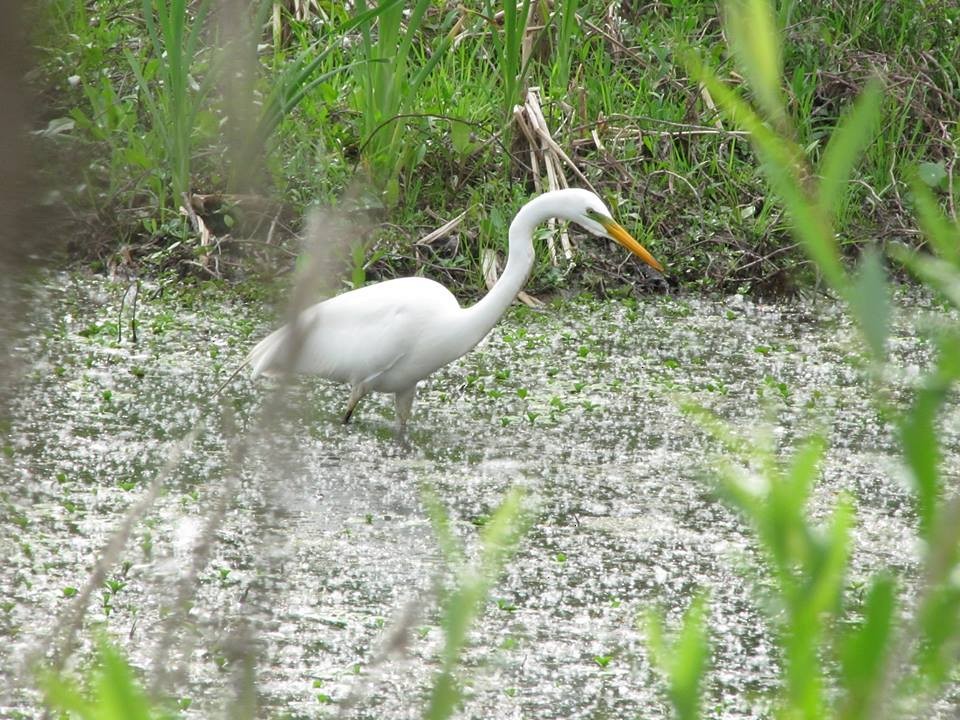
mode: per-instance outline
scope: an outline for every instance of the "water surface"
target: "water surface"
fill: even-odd
[[[394,439],[392,397],[366,398],[350,426],[339,424],[348,391],[320,380],[301,380],[287,388],[239,377],[219,399],[211,392],[272,323],[269,308],[212,288],[179,295],[145,286],[138,301],[139,339],[131,341],[122,285],[63,276],[49,286],[31,321],[30,338],[13,351],[24,363],[6,435],[2,533],[2,716],[39,714],[30,678],[19,674],[22,658],[41,644],[88,575],[107,539],[186,434],[201,422],[200,434],[174,469],[108,575],[113,587],[94,593],[81,637],[80,662],[90,654],[90,639],[101,627],[127,652],[146,679],[189,701],[186,717],[229,716],[237,686],[256,689],[261,717],[419,717],[443,639],[435,591],[449,579],[424,506],[423,487],[435,489],[469,554],[476,549],[478,530],[512,485],[526,489],[532,527],[486,606],[465,659],[465,718],[669,718],[659,678],[649,664],[638,619],[651,607],[662,607],[675,622],[699,591],[709,594],[714,665],[705,706],[711,717],[743,718],[769,715],[765,692],[776,684],[778,662],[766,619],[763,578],[750,528],[713,492],[717,445],[677,408],[688,399],[710,408],[745,435],[768,436],[783,449],[812,432],[826,432],[831,448],[810,509],[825,517],[842,491],[852,494],[858,512],[851,589],[882,568],[893,568],[908,586],[915,578],[915,519],[891,426],[870,401],[857,339],[840,310],[828,302],[766,304],[742,298],[567,302],[540,312],[513,310],[479,349],[435,375],[420,391],[406,447]],[[933,355],[917,324],[936,321],[938,309],[922,297],[905,293],[890,344],[896,372],[886,379],[894,399],[905,395]],[[956,410],[946,422],[947,471],[957,477]],[[280,411],[264,419],[258,411],[272,392],[281,392]],[[216,529],[211,543],[202,542],[207,526]],[[177,591],[190,604],[177,611]]]

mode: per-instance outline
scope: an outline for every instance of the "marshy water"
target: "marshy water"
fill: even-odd
[[[699,591],[707,592],[713,654],[705,707],[709,717],[755,717],[770,714],[764,693],[777,682],[777,664],[752,530],[716,495],[713,472],[719,448],[679,407],[689,399],[718,413],[738,431],[789,449],[795,440],[822,430],[831,446],[810,510],[823,517],[844,491],[854,498],[857,516],[850,593],[875,571],[890,567],[909,587],[916,575],[915,518],[892,427],[870,399],[859,343],[841,309],[827,302],[761,303],[736,296],[715,300],[662,297],[602,302],[571,301],[537,312],[515,309],[479,349],[435,375],[419,392],[406,447],[394,441],[392,397],[366,398],[350,427],[339,424],[347,389],[310,378],[281,389],[280,411],[264,418],[257,411],[277,385],[238,377],[218,399],[211,392],[273,322],[268,308],[213,289],[175,294],[144,285],[137,302],[138,340],[129,337],[130,302],[119,312],[126,287],[100,279],[59,276],[49,284],[29,321],[29,337],[12,352],[24,364],[5,432],[0,623],[0,717],[39,716],[35,679],[23,672],[24,658],[43,646],[113,532],[195,426],[200,427],[90,601],[77,655],[81,667],[101,629],[121,646],[145,677],[179,698],[186,717],[225,717],[244,691],[256,691],[260,717],[419,717],[443,643],[436,589],[449,577],[424,504],[424,487],[438,496],[469,555],[477,546],[478,529],[513,485],[523,487],[531,525],[473,632],[460,677],[466,682],[465,718],[669,718],[662,685],[648,658],[638,617],[659,606],[674,623]],[[935,321],[940,310],[925,297],[898,295],[898,312],[890,347],[896,372],[885,379],[896,402],[929,364],[934,351],[916,328]],[[956,479],[959,424],[955,407],[945,425],[947,474]]]

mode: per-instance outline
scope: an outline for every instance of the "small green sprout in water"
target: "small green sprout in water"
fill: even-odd
[[[508,600],[500,598],[496,601],[497,607],[501,610],[507,612],[513,612],[517,610],[516,605]]]
[[[510,377],[511,373],[511,369],[503,369],[495,371],[494,376],[496,380],[501,381],[505,381]]]
[[[671,357],[663,359],[663,363],[667,368],[674,369],[678,369],[680,366],[680,362],[676,359]]]
[[[71,598],[77,595],[78,591],[77,587],[67,586],[62,589],[63,596],[67,598]]]
[[[133,366],[135,367],[130,368],[130,372],[135,378],[141,379],[145,377],[146,373],[143,367],[137,366]]]
[[[505,427],[511,424],[512,420],[510,417],[506,416],[500,418],[501,424],[501,425]]]
[[[587,383],[583,381],[577,381],[573,383],[572,393],[579,393],[585,388]]]
[[[621,599],[615,596],[610,596],[609,601],[610,599],[610,607],[615,609],[620,607],[622,603]]]
[[[596,655],[593,659],[596,664],[602,669],[606,669],[614,657],[611,655]]]
[[[112,390],[104,390],[101,395],[101,398],[104,404],[112,404]]]
[[[582,358],[586,357],[590,352],[590,348],[585,345],[581,345],[577,351],[579,357]]]
[[[534,424],[537,417],[541,414],[536,412],[530,411],[526,412],[526,416],[530,424]]]
[[[528,389],[526,388],[521,387],[516,390],[517,396],[522,399],[523,399],[527,398],[528,394]]]
[[[565,563],[567,559],[567,555],[563,552],[560,552],[556,553],[555,558],[556,562],[561,563]]]
[[[4,614],[10,614],[15,607],[16,607],[16,603],[12,601],[3,601],[0,605],[0,610],[2,610]]]
[[[373,523],[373,516],[371,513],[367,513],[364,518],[365,524],[370,525],[374,524]]]
[[[323,704],[331,704],[334,702],[331,696],[324,693],[318,693],[316,697],[319,702]]]
[[[754,352],[766,356],[770,354],[773,350],[773,348],[766,346],[761,345],[754,348]]]
[[[500,649],[508,651],[516,649],[519,645],[519,641],[516,637],[512,636],[506,636],[500,645]]]
[[[192,699],[189,697],[182,697],[177,700],[177,706],[179,710],[184,711],[188,710],[192,704]]]
[[[486,391],[487,396],[493,399],[498,399],[502,397],[503,393],[500,389],[492,388]]]
[[[509,697],[513,697],[516,695],[517,689],[514,687],[509,687],[504,689],[503,693]]]
[[[568,407],[559,396],[554,396],[550,398],[549,404],[558,412],[564,412]]]
[[[152,556],[153,542],[152,535],[149,531],[145,531],[141,539],[140,546],[145,558],[149,560]]]
[[[490,517],[488,514],[482,514],[472,517],[470,521],[475,527],[482,527],[486,525],[489,521]]]
[[[138,483],[135,481],[122,481],[118,483],[119,487],[125,491],[129,491],[137,487]]]
[[[126,582],[118,580],[113,579],[109,579],[104,582],[105,587],[111,594],[115,594],[119,592],[126,586]]]
[[[419,639],[425,639],[429,634],[431,629],[430,626],[422,626],[417,629],[417,635]]]

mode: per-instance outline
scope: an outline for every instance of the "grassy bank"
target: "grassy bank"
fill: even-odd
[[[710,56],[723,75],[731,71],[715,2],[624,4],[557,2],[552,13],[528,4],[419,2],[370,4],[306,3],[300,13],[269,3],[237,18],[204,3],[55,0],[35,9],[38,68],[32,79],[43,98],[35,123],[55,174],[50,202],[67,216],[73,256],[122,271],[234,276],[253,268],[273,274],[291,266],[304,208],[316,203],[340,205],[361,228],[344,262],[347,283],[422,271],[468,295],[481,292],[483,251],[504,249],[507,224],[520,204],[547,183],[541,154],[533,170],[530,142],[513,118],[529,87],[537,87],[546,129],[574,167],[557,160],[570,185],[593,184],[634,234],[669,268],[669,282],[692,288],[760,293],[791,291],[809,284],[814,272],[791,238],[778,201],[764,186],[751,145],[715,109],[714,101],[688,74],[675,54],[688,45]],[[875,73],[888,81],[880,128],[849,183],[838,191],[838,225],[844,254],[855,257],[864,245],[899,240],[917,244],[907,186],[917,164],[944,199],[957,192],[951,179],[955,162],[960,12],[947,4],[858,2],[782,3],[777,18],[785,43],[786,102],[796,140],[815,167],[841,111]],[[606,249],[575,242],[575,263],[542,247],[531,285],[535,294],[619,286],[618,277],[646,290],[662,286]],[[426,245],[417,241],[465,212],[461,222]],[[185,192],[196,215],[182,215]]]

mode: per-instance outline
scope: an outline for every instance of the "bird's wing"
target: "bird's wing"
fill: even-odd
[[[406,278],[368,286],[330,299],[305,310],[298,320],[300,331],[304,333],[302,349],[292,369],[297,372],[315,374],[338,381],[351,383],[370,382],[392,368],[414,349],[431,317],[457,302],[442,286],[421,278]],[[277,370],[281,366],[281,353],[290,332],[287,326],[270,335],[251,351],[250,360],[254,375]]]

